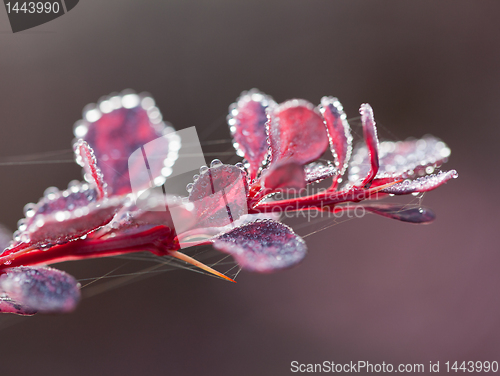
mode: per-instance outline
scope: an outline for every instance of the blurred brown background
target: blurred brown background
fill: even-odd
[[[332,360],[340,363],[363,360],[375,363],[417,363],[442,362],[468,360],[500,360],[500,286],[498,140],[500,133],[500,30],[498,25],[499,1],[246,1],[180,1],[82,0],[69,14],[34,29],[12,35],[4,10],[0,11],[0,158],[70,149],[73,123],[80,118],[83,106],[111,92],[129,88],[152,93],[166,120],[181,128],[196,125],[201,135],[213,123],[220,125],[210,139],[229,138],[223,120],[228,106],[242,90],[257,87],[280,101],[297,96],[318,103],[322,95],[338,95],[350,117],[356,117],[359,105],[366,101],[373,105],[377,122],[388,130],[380,133],[398,139],[430,133],[445,140],[453,151],[446,168],[457,168],[460,178],[425,196],[424,205],[434,209],[439,218],[430,226],[415,226],[373,216],[346,222],[307,237],[310,253],[300,267],[274,275],[239,274],[237,285],[182,270],[164,273],[83,300],[77,312],[68,316],[0,317],[0,369],[2,374],[83,375],[288,375],[291,362],[310,363]],[[50,184],[63,188],[71,179],[80,178],[80,168],[70,163],[1,166],[0,222],[13,229],[25,203],[37,200]],[[66,264],[61,267],[80,278],[100,276],[120,264],[103,261]],[[320,224],[296,231],[303,235],[320,228]]]

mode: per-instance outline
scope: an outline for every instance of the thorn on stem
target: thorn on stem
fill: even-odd
[[[228,277],[221,273],[206,265],[183,253],[176,251],[172,251],[174,252],[169,252],[169,255],[183,261],[195,266],[212,274],[228,281],[236,283],[236,281]]]

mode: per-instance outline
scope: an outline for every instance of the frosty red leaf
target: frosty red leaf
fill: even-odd
[[[248,164],[249,176],[250,180],[254,180],[267,158],[269,152],[266,125],[267,120],[266,111],[268,107],[273,108],[276,104],[272,98],[254,89],[243,93],[229,109],[228,122],[237,150],[238,154],[245,158]]]
[[[97,199],[102,199],[107,197],[107,185],[103,179],[103,175],[100,169],[97,165],[97,162],[94,153],[92,149],[88,144],[88,143],[80,139],[73,146],[77,163],[84,168],[84,175],[85,179],[93,184],[96,190],[97,194]]]
[[[232,255],[243,269],[256,272],[266,273],[290,267],[297,264],[305,257],[307,250],[304,240],[298,236],[287,226],[275,221],[269,220],[260,220],[234,229],[215,238],[214,243],[214,247],[221,251]]]
[[[104,176],[104,180],[108,185],[110,194],[121,195],[131,192],[130,181],[130,175],[142,166],[128,166],[128,157],[136,150],[161,136],[166,132],[172,131],[170,127],[166,127],[162,120],[161,114],[151,98],[145,94],[140,95],[130,92],[125,92],[119,95],[114,95],[101,99],[98,104],[87,106],[83,115],[83,119],[75,124],[75,136],[86,141],[93,149],[99,166]],[[151,161],[151,169],[155,177],[161,175],[163,160]]]
[[[56,188],[47,189],[44,195],[37,204],[28,204],[25,211],[27,217],[19,221],[19,229],[15,232],[13,243],[4,251],[3,256],[29,248],[37,247],[47,249],[56,244],[61,244],[85,236],[100,227],[108,223],[121,205],[121,198],[116,198],[97,200],[98,194],[96,188],[86,183],[73,183],[66,190],[61,191]]]
[[[4,274],[0,275],[0,295],[3,294],[9,297],[8,299],[4,298],[4,304],[0,299],[0,311],[3,305],[6,311],[9,307],[17,312],[10,311],[12,313],[31,315],[37,312],[44,313],[64,313],[73,311],[76,307],[80,299],[80,294],[79,285],[73,277],[66,273],[56,269],[44,267],[22,267],[8,268]]]
[[[283,103],[273,108],[269,109],[268,133],[271,155],[271,163],[275,163],[282,159],[292,159],[297,163],[304,165],[317,159],[321,156],[328,146],[328,137],[323,120],[312,104],[304,100],[294,99]]]
[[[130,200],[125,203],[112,219],[105,227],[101,228],[98,235],[103,237],[114,236],[117,234],[128,234],[140,232],[158,226],[163,226],[173,230],[174,229],[174,222],[171,211],[175,210],[175,214],[182,220],[183,227],[189,229],[194,227],[197,218],[193,210],[189,210],[183,203],[171,196],[165,196],[153,190],[141,196],[135,204]],[[178,231],[182,229],[175,228]]]
[[[212,162],[211,167],[201,168],[199,176],[189,189],[189,201],[193,203],[196,212],[197,222],[196,227],[220,227],[225,226],[235,221],[247,212],[246,193],[248,189],[246,178],[242,171],[237,166],[225,165],[218,160]]]
[[[381,192],[397,195],[403,195],[418,192],[425,192],[430,191],[436,188],[450,180],[450,179],[458,177],[456,170],[452,170],[444,172],[441,171],[437,174],[433,174],[418,178],[414,180],[406,180],[403,182],[395,184],[385,189],[381,190]]]
[[[337,186],[339,177],[343,175],[347,169],[352,150],[352,138],[349,124],[348,123],[342,106],[336,97],[322,97],[319,109],[323,116],[328,132],[330,145],[332,153],[335,159],[335,164],[339,171],[337,176],[333,180],[332,187],[335,188]]]
[[[379,144],[375,122],[373,114],[373,110],[369,104],[362,104],[359,111],[361,115],[361,119],[363,127],[363,132],[365,140],[369,155],[370,169],[368,173],[361,183],[362,186],[368,188],[375,177],[376,176],[380,166],[378,154],[379,150]]]
[[[396,142],[388,141],[380,142],[379,151],[380,168],[373,184],[378,185],[399,179],[409,179],[431,173],[445,162],[450,154],[450,150],[444,142],[432,136],[426,136],[421,139],[412,139]],[[349,167],[349,181],[353,183],[368,173],[370,167],[368,150],[365,145],[359,145],[356,149],[353,155],[353,159]]]

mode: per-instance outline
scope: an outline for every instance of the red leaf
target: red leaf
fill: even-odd
[[[446,162],[447,158],[450,154],[450,150],[443,142],[436,138],[431,136],[427,136],[418,140],[410,140],[395,142],[386,141],[379,144],[379,153],[380,167],[373,185],[379,185],[396,180],[411,178],[428,173],[432,173],[435,167],[439,167],[442,163]],[[369,172],[368,152],[365,145],[355,150],[349,172],[349,181],[354,183]]]
[[[321,181],[327,178],[337,175],[338,169],[327,160],[327,163],[317,162],[313,162],[309,164],[304,167],[306,183],[308,184]]]
[[[266,273],[275,271],[293,266],[300,262],[306,255],[307,249],[305,242],[288,227],[278,222],[271,220],[261,220],[256,222],[250,223],[234,229],[217,237],[214,241],[214,247],[222,252],[227,253],[233,256],[238,264],[244,269],[256,272]]]
[[[418,178],[415,180],[407,180],[403,182],[395,184],[382,190],[380,192],[397,195],[401,195],[408,194],[416,192],[426,192],[434,189],[440,186],[445,183],[449,180],[453,178],[457,178],[458,174],[456,170],[451,170],[446,172],[442,172],[442,171],[437,174],[428,175],[423,177]]]
[[[74,132],[76,137],[84,139],[93,149],[99,165],[104,176],[104,180],[108,185],[109,193],[113,195],[123,195],[131,192],[129,173],[133,174],[135,170],[142,168],[144,166],[129,166],[128,159],[132,153],[146,144],[173,130],[162,122],[162,117],[152,98],[144,95],[139,95],[132,93],[123,93],[119,95],[104,98],[96,105],[88,105],[84,112],[83,119],[75,124]],[[154,178],[161,175],[161,170],[163,166],[163,160],[158,160],[154,166],[150,166]],[[167,155],[170,150],[161,150],[161,155]],[[178,148],[172,152],[177,152]]]
[[[73,146],[76,158],[77,163],[84,168],[84,176],[87,181],[92,184],[96,187],[97,195],[97,199],[101,199],[107,196],[107,192],[106,190],[107,186],[103,179],[103,175],[101,171],[97,165],[97,162],[93,151],[87,143],[80,138]]]
[[[172,197],[161,194],[154,191],[149,191],[142,195],[135,204],[129,203],[119,210],[111,222],[99,232],[99,236],[106,236],[112,233],[135,233],[144,231],[157,226],[165,226],[180,233],[191,228],[195,225],[197,219],[193,210],[189,210],[186,205],[176,200]],[[173,211],[175,216],[175,222],[172,216]],[[180,223],[182,228],[178,228]]]
[[[385,204],[374,204],[369,206],[365,206],[365,209],[373,213],[386,217],[398,220],[405,222],[420,224],[426,224],[431,222],[435,219],[435,215],[433,211],[427,208],[409,208],[406,206],[395,205]]]
[[[45,267],[17,267],[7,269],[0,277],[0,292],[7,296],[7,300],[4,299],[4,305],[0,304],[0,308],[10,306],[17,310],[14,313],[31,315],[37,312],[44,313],[65,313],[73,311],[76,307],[80,299],[80,285],[73,277],[66,273],[56,269]]]
[[[56,244],[60,244],[80,237],[108,223],[113,217],[118,208],[122,205],[122,199],[116,198],[97,200],[97,193],[95,188],[90,188],[88,183],[70,183],[69,189],[61,191],[53,187],[46,190],[43,198],[36,204],[26,204],[25,209],[26,218],[19,221],[19,227],[14,236],[15,243],[3,255],[9,254],[28,247],[39,247],[48,248]]]
[[[242,170],[235,166],[222,164],[217,160],[210,168],[204,167],[201,168],[199,177],[190,188],[189,201],[194,204],[198,220],[197,227],[220,227],[225,226],[233,222],[243,215],[247,213],[247,201],[246,196],[248,189],[246,178]]]
[[[371,183],[377,174],[379,167],[379,162],[378,153],[379,143],[373,114],[373,110],[369,104],[362,104],[359,111],[361,115],[361,119],[363,127],[363,132],[365,140],[366,145],[368,150],[370,162],[370,169],[367,175],[361,184],[361,186],[368,188],[370,187]]]
[[[327,127],[330,143],[330,147],[335,160],[335,164],[338,169],[339,173],[333,180],[332,189],[337,186],[339,177],[343,176],[348,166],[348,162],[352,152],[352,138],[350,128],[342,106],[336,97],[322,97],[319,109],[323,116]]]
[[[265,188],[275,190],[275,191],[280,190],[294,189],[299,190],[306,187],[306,178],[303,166],[293,161],[285,160],[280,160],[265,171],[263,178]]]
[[[247,92],[243,92],[236,102],[230,106],[228,118],[227,120],[234,140],[233,144],[237,150],[237,154],[245,158],[248,163],[248,167],[250,182],[255,179],[267,157],[269,149],[267,138],[266,124],[267,120],[266,112],[266,108],[275,106],[276,104],[272,98],[254,89]]]
[[[275,163],[279,160],[287,158],[293,159],[297,163],[304,165],[317,159],[322,155],[328,146],[328,137],[325,125],[322,118],[315,110],[313,105],[306,101],[295,99],[283,103],[268,112],[270,119],[268,122],[268,132],[271,150],[271,162]]]

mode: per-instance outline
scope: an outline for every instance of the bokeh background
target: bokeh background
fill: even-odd
[[[356,117],[360,103],[371,103],[382,135],[396,140],[430,133],[447,141],[453,153],[446,167],[458,169],[460,177],[424,197],[423,205],[434,208],[439,218],[429,226],[410,225],[371,215],[348,221],[308,236],[309,255],[298,268],[272,275],[239,274],[237,285],[183,270],[159,273],[84,299],[75,313],[66,316],[0,317],[0,361],[2,374],[99,375],[289,375],[291,362],[314,363],[329,360],[341,363],[363,360],[375,363],[424,363],[440,361],[442,372],[446,361],[500,360],[500,285],[498,141],[500,134],[500,38],[498,1],[277,1],[181,1],[83,0],[70,13],[47,24],[12,35],[5,12],[0,9],[0,161],[40,153],[71,150],[72,124],[80,118],[83,106],[111,92],[129,88],[152,93],[166,120],[179,129],[195,125],[204,139],[226,139],[230,136],[224,123],[227,107],[242,91],[256,86],[279,101],[299,96],[317,104],[323,95],[338,95],[349,117]],[[80,169],[70,162],[0,166],[0,222],[13,229],[25,203],[38,200],[47,186],[65,187],[70,180],[80,177]],[[104,260],[60,265],[79,279],[102,276],[124,261]],[[322,228],[323,223],[296,230],[303,236]],[[226,153],[229,143],[219,149]]]

